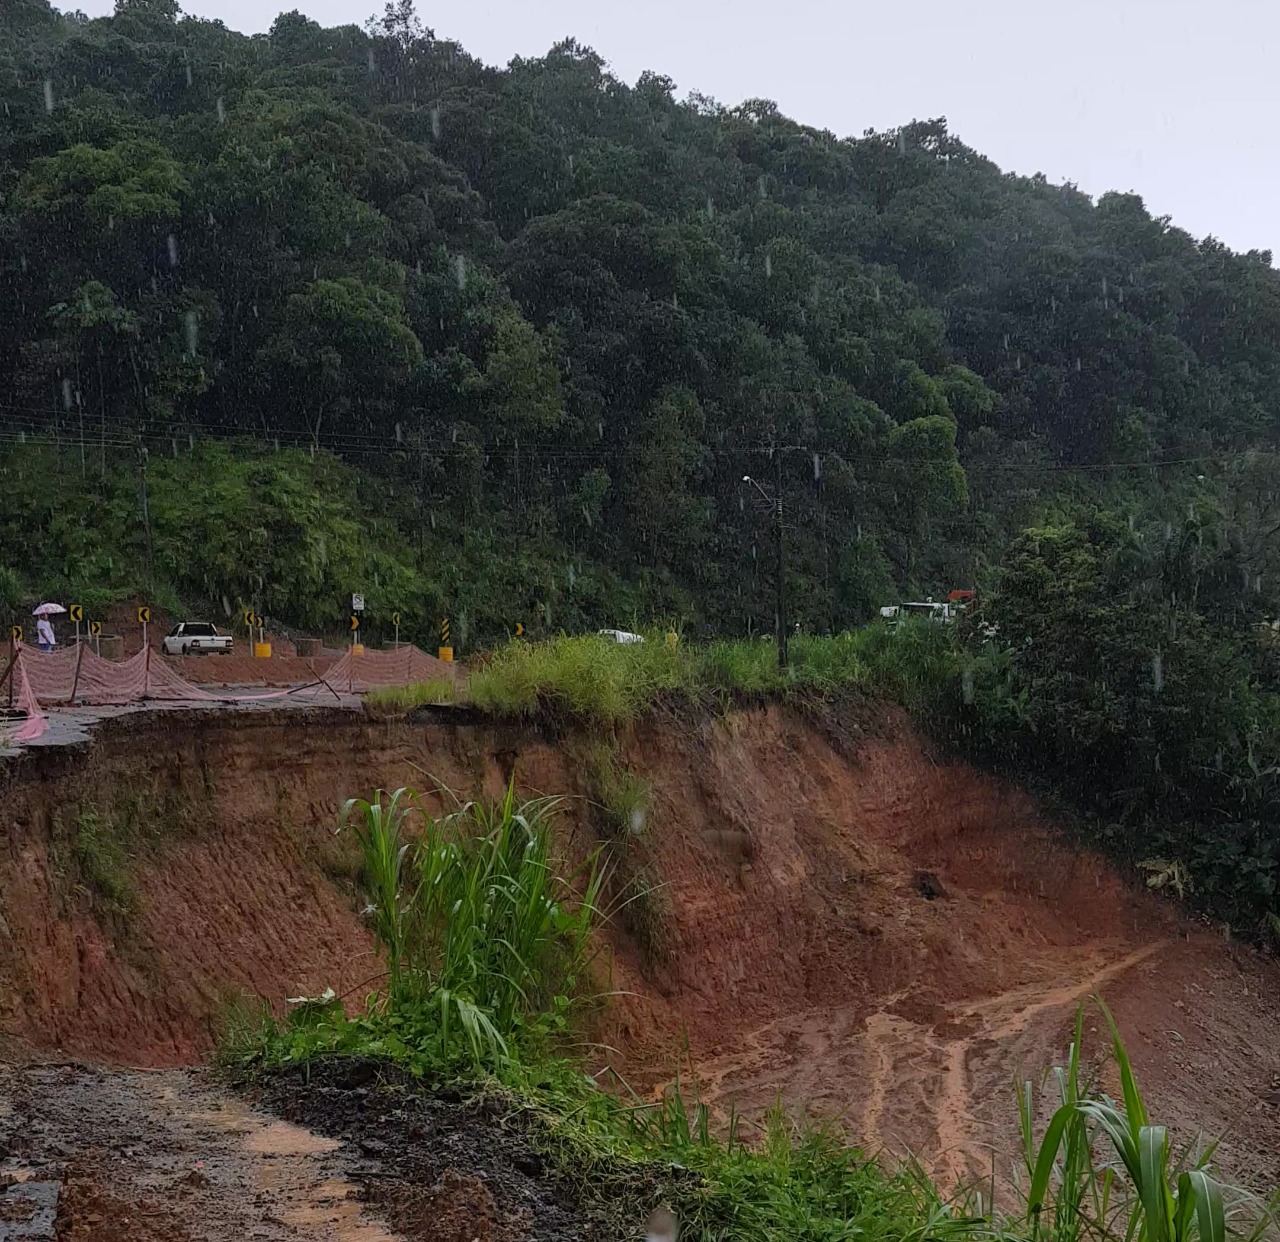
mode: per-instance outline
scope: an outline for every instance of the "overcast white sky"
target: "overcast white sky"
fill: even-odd
[[[1280,249],[1280,161],[1276,147],[1280,112],[1280,5],[1264,0],[1001,0],[725,0],[467,0],[444,5],[418,0],[423,21],[489,63],[504,64],[515,54],[537,56],[566,35],[593,46],[628,83],[649,68],[674,78],[680,96],[694,88],[731,106],[752,95],[775,99],[786,114],[844,136],[942,114],[962,139],[1009,170],[1074,182],[1093,195],[1111,189],[1137,191],[1151,209],[1198,236],[1212,233],[1236,249]],[[181,0],[184,10],[250,33],[269,28],[278,6],[266,0]],[[363,23],[383,0],[280,0],[278,8],[298,8],[323,24]],[[95,16],[113,11],[115,0],[81,0],[72,6]]]

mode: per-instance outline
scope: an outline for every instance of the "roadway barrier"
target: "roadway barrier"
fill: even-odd
[[[143,701],[182,702],[219,704],[282,699],[307,686],[265,693],[215,694],[189,681],[147,647],[122,662],[110,661],[96,654],[86,643],[46,653],[15,641],[12,665],[4,674],[13,706],[27,717],[12,735],[16,741],[34,741],[48,729],[44,707],[79,705],[120,706]],[[392,651],[348,651],[311,686],[325,685],[334,692],[360,693],[376,687],[405,685],[451,674],[449,666],[411,645]]]

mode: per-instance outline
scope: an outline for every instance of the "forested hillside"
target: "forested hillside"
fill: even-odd
[[[650,72],[629,88],[575,41],[496,70],[435,36],[402,0],[366,28],[325,29],[293,12],[256,38],[180,14],[175,0],[119,0],[113,19],[61,17],[43,0],[6,0],[0,34],[0,526],[10,573],[4,590],[171,591],[315,625],[338,618],[346,591],[364,588],[376,608],[467,617],[475,637],[494,636],[516,619],[550,629],[669,617],[731,633],[770,625],[769,527],[743,475],[782,485],[798,620],[816,630],[854,625],[891,599],[987,581],[1011,538],[1031,522],[1104,503],[1130,531],[1148,571],[1180,548],[1192,593],[1212,578],[1219,610],[1260,617],[1275,604],[1276,467],[1269,450],[1280,419],[1280,284],[1268,253],[1237,254],[1152,217],[1133,194],[1091,199],[1074,188],[1006,174],[934,120],[851,139],[793,124],[765,99],[727,108]]]

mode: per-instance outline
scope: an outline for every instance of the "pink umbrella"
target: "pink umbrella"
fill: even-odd
[[[57,615],[66,613],[67,609],[63,606],[52,602],[41,603],[33,612],[32,615],[38,617]]]

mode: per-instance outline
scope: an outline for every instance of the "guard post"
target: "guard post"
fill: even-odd
[[[442,662],[453,662],[453,649],[450,643],[450,626],[447,617],[442,619],[440,631],[441,635],[438,657]]]
[[[253,646],[253,657],[258,658],[270,658],[272,653],[272,646],[265,636],[265,619],[259,614],[255,614],[252,619],[257,631],[257,636]]]
[[[365,598],[363,594],[353,593],[351,597],[353,642],[352,643],[352,653],[356,655],[363,654],[364,649],[359,632],[363,613],[365,609]]]

